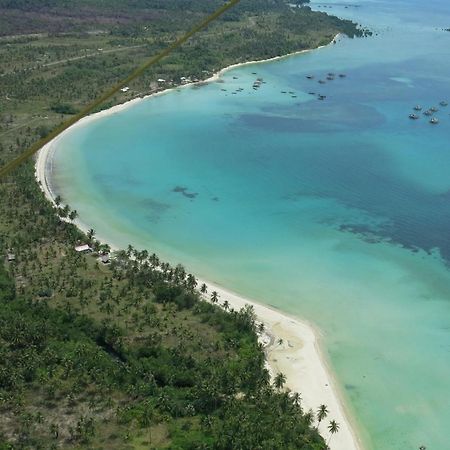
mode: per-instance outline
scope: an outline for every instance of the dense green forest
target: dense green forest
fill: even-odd
[[[104,265],[98,258],[110,249],[96,240],[94,230],[84,236],[71,222],[77,215],[61,198],[55,208],[44,197],[34,178],[33,161],[28,162],[0,182],[0,449],[53,449],[62,448],[107,449],[327,449],[326,443],[316,430],[317,419],[323,420],[326,408],[318,415],[303,409],[300,396],[285,391],[282,373],[271,382],[264,364],[264,350],[256,339],[262,330],[250,308],[234,312],[225,299],[219,299],[181,266],[172,267],[146,251],[129,248],[117,253],[110,264]],[[223,2],[214,0],[0,0],[0,109],[0,165],[4,164],[76,111]],[[352,37],[365,34],[353,24],[306,8],[292,8],[280,0],[247,0],[131,85],[130,91],[116,96],[106,107],[180,83],[181,75],[201,80],[224,66],[249,59],[265,58],[327,43],[340,31]],[[73,246],[88,242],[95,251],[90,254],[76,253]],[[156,80],[160,77],[169,81],[162,87]]]

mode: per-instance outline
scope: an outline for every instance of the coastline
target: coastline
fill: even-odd
[[[320,332],[304,321],[289,316],[274,309],[239,295],[214,283],[199,279],[199,283],[206,283],[209,291],[217,291],[221,301],[228,300],[232,308],[239,309],[246,305],[253,306],[258,321],[264,323],[266,332],[259,338],[264,346],[268,367],[272,377],[280,371],[286,375],[287,381],[285,386],[292,391],[301,393],[304,410],[312,408],[315,413],[321,404],[326,404],[330,412],[328,418],[321,423],[319,430],[326,441],[329,435],[327,428],[329,420],[335,419],[340,425],[340,430],[331,440],[331,450],[362,450],[363,446],[356,434],[338,387],[320,348]],[[309,49],[260,61],[250,61],[229,66],[221,70],[206,80],[162,90],[143,97],[136,98],[84,118],[68,129],[71,130],[95,120],[121,111],[144,99],[164,94],[173,90],[187,87],[201,83],[215,82],[227,71],[244,65],[257,64],[285,58],[314,50]],[[61,136],[61,134],[41,149],[36,160],[35,171],[37,180],[47,199],[55,204],[54,197],[49,180],[52,170],[52,157]],[[75,224],[85,233],[90,227],[76,219]],[[100,241],[109,243],[111,248],[115,248],[114,244],[98,236]],[[331,42],[334,42],[340,35],[336,35]]]

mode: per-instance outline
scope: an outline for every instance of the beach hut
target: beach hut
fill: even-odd
[[[91,252],[92,250],[88,244],[82,244],[84,245],[75,246],[75,251],[81,253]]]

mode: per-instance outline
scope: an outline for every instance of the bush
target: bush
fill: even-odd
[[[71,105],[69,104],[65,104],[59,103],[51,106],[51,110],[57,113],[62,114],[66,114],[71,115],[75,114],[79,111]]]

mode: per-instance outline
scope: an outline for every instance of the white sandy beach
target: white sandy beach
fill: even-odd
[[[279,311],[243,297],[216,284],[205,281],[209,292],[216,290],[219,295],[219,304],[227,300],[232,308],[239,309],[247,305],[253,306],[258,320],[264,324],[265,332],[260,339],[264,346],[270,373],[273,377],[280,372],[286,375],[287,381],[285,386],[290,390],[301,394],[302,404],[305,411],[312,409],[315,413],[321,404],[327,405],[329,412],[327,419],[322,422],[319,429],[323,437],[328,441],[329,435],[327,428],[330,420],[336,420],[340,425],[340,431],[332,437],[329,445],[332,450],[362,450],[363,446],[351,424],[338,388],[319,347],[319,331],[314,329],[310,324],[297,318],[291,317]]]
[[[220,298],[220,302],[227,300],[233,308],[239,309],[248,304],[252,305],[259,321],[265,324],[266,334],[263,338],[270,372],[273,376],[280,372],[287,376],[286,388],[301,394],[303,407],[306,411],[311,408],[316,412],[320,404],[325,404],[330,412],[327,419],[323,421],[320,427],[321,433],[327,441],[329,434],[327,427],[329,420],[335,419],[340,425],[340,431],[332,437],[329,445],[332,450],[361,450],[363,447],[352,426],[337,385],[320,350],[318,337],[320,333],[307,323],[284,314],[276,310],[245,298],[213,283],[206,281],[209,292],[216,289]],[[57,148],[60,135],[39,151],[36,163],[36,177],[47,198],[54,203],[54,195],[51,190],[48,178],[52,171],[52,155]],[[138,98],[84,118],[70,128],[70,130],[108,115],[117,113],[142,100]],[[224,72],[242,65],[261,63],[266,61],[252,61],[246,63],[233,65],[222,70],[205,82],[217,81]],[[91,227],[77,219],[76,225],[85,232]],[[161,95],[173,89],[168,89],[151,95]],[[114,243],[108,242],[114,249]],[[103,242],[100,236],[96,236]],[[278,343],[282,338],[282,344]]]

